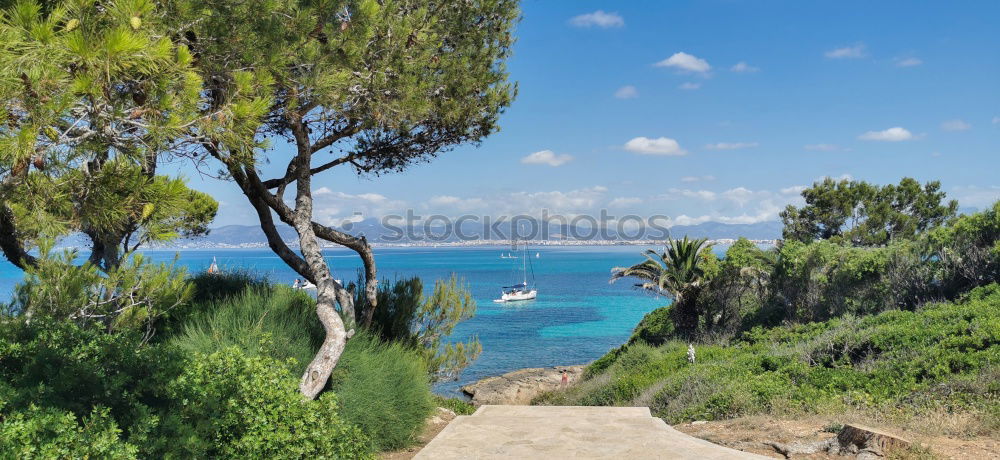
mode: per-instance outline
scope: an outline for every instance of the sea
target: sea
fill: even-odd
[[[612,267],[630,265],[643,260],[642,246],[545,246],[528,249],[527,258],[522,260],[523,254],[513,253],[517,258],[503,258],[512,252],[505,247],[432,247],[378,248],[374,250],[381,281],[414,276],[422,277],[426,291],[432,289],[434,280],[446,279],[455,274],[467,284],[477,303],[476,316],[456,326],[450,339],[461,342],[477,336],[483,347],[482,354],[454,380],[437,384],[434,392],[447,396],[458,396],[461,385],[522,368],[582,364],[593,361],[626,341],[635,325],[651,310],[669,304],[670,300],[636,289],[628,279],[610,285],[609,278]],[[221,270],[249,270],[278,283],[292,283],[298,276],[268,249],[148,250],[143,253],[155,261],[176,261],[192,272],[204,271],[215,259]],[[538,289],[537,300],[497,303],[502,287],[521,282],[522,265],[527,265]],[[347,281],[354,280],[361,265],[356,255],[345,249],[327,249],[326,254],[335,278]],[[23,273],[4,259],[0,266],[0,300],[7,301]],[[714,249],[721,254],[723,246]]]

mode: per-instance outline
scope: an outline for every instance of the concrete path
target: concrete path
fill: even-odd
[[[479,408],[473,415],[457,417],[416,455],[415,459],[439,460],[454,459],[498,459],[502,458],[531,459],[625,459],[629,460],[650,459],[764,459],[769,458],[723,447],[676,431],[661,419],[652,417],[647,407],[510,406],[487,406]]]

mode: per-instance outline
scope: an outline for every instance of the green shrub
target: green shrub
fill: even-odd
[[[389,450],[404,447],[412,443],[434,408],[426,367],[420,354],[397,343],[382,343],[369,332],[361,331],[349,341],[339,363],[332,376],[330,387],[342,403],[342,417],[358,426],[373,439],[378,450]]]
[[[168,340],[179,333],[185,322],[194,317],[205,315],[226,299],[239,295],[249,288],[267,288],[272,285],[265,279],[245,270],[228,271],[212,274],[202,272],[190,277],[189,284],[193,287],[190,302],[179,305],[166,313],[156,324],[158,332],[154,340]]]
[[[170,446],[169,454],[182,458],[308,458],[373,458],[372,441],[356,427],[345,421],[338,406],[337,397],[332,393],[325,393],[316,401],[305,400],[297,390],[297,376],[292,376],[287,367],[263,356],[246,356],[236,348],[229,348],[209,355],[198,355],[180,377],[170,384],[170,395],[179,403],[174,409],[180,422],[191,429],[191,435]]]
[[[94,325],[110,331],[137,330],[150,334],[153,330],[150,326],[176,308],[185,304],[190,300],[193,290],[187,279],[186,269],[175,264],[154,263],[141,254],[134,254],[126,258],[120,266],[104,271],[92,264],[75,265],[80,253],[75,250],[65,250],[58,253],[52,252],[52,242],[42,242],[36,265],[26,268],[24,280],[16,285],[11,301],[2,308],[7,315],[70,321],[83,325]]]
[[[138,446],[143,446],[162,421],[157,413],[169,403],[164,397],[164,384],[178,375],[186,360],[182,355],[169,347],[144,345],[138,332],[107,333],[93,328],[81,327],[72,322],[35,319],[29,323],[20,317],[0,317],[0,399],[6,403],[3,411],[28,411],[32,405],[72,413],[81,420],[102,407],[123,431],[123,438]]]
[[[848,405],[894,412],[934,409],[971,410],[987,421],[1000,411],[1000,400],[997,396],[1000,356],[1000,286],[992,285],[973,290],[960,302],[931,304],[915,311],[890,311],[866,317],[845,316],[830,321],[765,329],[757,327],[729,345],[697,345],[695,365],[686,361],[687,344],[673,341],[654,348],[641,341],[612,351],[590,366],[586,379],[566,390],[539,397],[538,403],[570,405],[647,405],[657,415],[674,422],[696,419],[716,419],[778,411],[814,412],[824,408]],[[995,424],[983,429],[1000,430]]]
[[[288,358],[294,358],[294,364],[290,364],[292,373],[300,373],[313,358],[323,339],[324,333],[315,313],[315,302],[308,294],[283,286],[274,286],[257,283],[250,283],[244,290],[224,296],[216,296],[195,307],[196,313],[179,327],[178,333],[169,342],[190,353],[208,354],[234,346],[239,348],[247,355],[262,354],[281,362],[288,362]]]
[[[471,364],[483,350],[478,338],[473,338],[464,343],[449,343],[445,340],[457,324],[474,316],[477,306],[467,286],[453,274],[449,280],[437,280],[430,295],[423,295],[423,281],[417,277],[380,283],[377,293],[378,307],[374,310],[370,330],[383,340],[399,343],[420,352],[434,381],[442,381],[455,378],[461,370]],[[360,272],[356,281],[347,287],[355,293],[355,307],[358,318],[362,318],[369,306],[365,294],[365,279]]]
[[[450,398],[437,395],[433,395],[433,401],[436,406],[445,408],[455,412],[456,415],[471,415],[476,411],[476,407],[466,400],[459,398]]]
[[[251,282],[247,288],[235,294],[213,298],[197,308],[199,313],[185,322],[170,343],[192,354],[209,354],[233,347],[240,349],[245,355],[266,357],[285,364],[291,374],[298,375],[313,357],[325,335],[315,315],[315,301],[305,293],[282,286]],[[432,408],[429,378],[423,354],[401,343],[382,344],[371,332],[360,330],[348,342],[329,386],[342,404],[341,417],[358,426],[373,439],[377,449],[384,450],[399,448],[410,444],[423,425]]]
[[[670,306],[658,308],[646,314],[635,328],[628,342],[630,344],[641,341],[654,346],[661,345],[667,341],[673,336],[674,328],[670,315]]]
[[[137,448],[119,439],[120,431],[106,409],[96,410],[88,416],[79,421],[73,413],[50,408],[43,409],[33,405],[23,411],[5,412],[0,418],[0,458],[35,459],[75,458],[128,459],[137,458]]]

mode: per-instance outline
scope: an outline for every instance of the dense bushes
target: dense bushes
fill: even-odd
[[[340,458],[358,458],[371,454],[374,445],[341,415],[334,393],[326,394],[317,401],[305,401],[297,391],[297,375],[269,356],[247,355],[235,347],[211,354],[185,353],[170,344],[142,344],[140,333],[109,333],[63,321],[36,320],[28,323],[17,317],[3,319],[0,329],[0,431],[9,442],[0,442],[0,458],[105,457],[244,458],[269,456],[283,458],[324,455]],[[29,438],[35,441],[17,443]]]
[[[117,426],[106,410],[98,410],[79,421],[73,413],[50,408],[44,409],[34,406],[22,411],[4,412],[0,419],[0,457],[28,460],[39,459],[68,458],[137,459],[137,447],[120,440]]]
[[[331,389],[342,403],[342,417],[355,424],[372,437],[378,450],[388,450],[404,447],[412,443],[433,408],[432,400],[426,367],[417,353],[399,343],[385,343],[364,330],[350,340],[331,379]]]
[[[264,356],[281,363],[293,375],[299,376],[313,356],[323,338],[323,332],[315,313],[315,302],[304,292],[239,275],[234,279],[246,281],[245,289],[227,296],[216,296],[192,306],[190,318],[178,328],[179,332],[169,342],[190,353],[210,354],[236,347],[246,356]],[[341,418],[361,428],[379,450],[397,448],[410,444],[430,413],[431,397],[427,366],[421,353],[405,343],[383,341],[370,332],[360,329],[347,344],[332,378],[329,388],[341,403]],[[233,289],[234,278],[222,275],[219,282],[228,289]]]
[[[744,239],[738,240],[718,263],[718,269],[709,271],[701,289],[696,291],[699,320],[693,331],[679,331],[676,319],[671,321],[673,306],[650,313],[636,329],[632,340],[642,340],[655,345],[671,338],[691,338],[704,342],[733,337],[754,327],[827,320],[845,315],[864,316],[897,309],[912,311],[925,303],[953,299],[973,288],[1000,281],[1000,201],[989,210],[956,218],[948,224],[931,229],[910,240],[896,238],[886,246],[860,247],[829,240],[820,240],[808,243],[792,240],[780,242],[776,247],[764,250]]]
[[[368,458],[377,450],[403,447],[411,443],[434,406],[424,354],[407,343],[385,342],[361,329],[349,343],[327,391],[316,401],[306,401],[297,390],[297,379],[323,337],[315,312],[315,301],[307,294],[242,274],[194,278],[194,300],[140,327],[109,330],[92,322],[76,322],[43,314],[29,319],[13,309],[0,318],[0,436],[0,458],[100,457],[105,458],[304,458]],[[151,342],[149,325],[157,326]],[[46,287],[56,291],[58,283]]]
[[[861,318],[851,315],[822,322],[768,329],[756,328],[729,346],[708,345],[697,347],[697,363],[692,365],[686,359],[686,343],[671,342],[657,348],[640,342],[615,351],[597,362],[602,369],[589,372],[585,381],[564,392],[547,395],[541,402],[556,404],[608,405],[649,405],[655,414],[674,422],[697,419],[717,419],[751,414],[784,411],[816,412],[838,407],[876,407],[916,413],[931,406],[953,410],[967,410],[981,415],[982,430],[1000,431],[1000,388],[994,379],[1000,372],[1000,288],[996,284],[972,291],[963,301],[931,304],[914,311],[891,311]]]
[[[157,411],[168,403],[163,386],[177,375],[184,364],[184,357],[171,348],[141,345],[141,335],[135,332],[107,333],[66,321],[34,320],[29,323],[18,317],[0,319],[0,397],[5,403],[1,411],[29,411],[32,405],[69,412],[81,420],[99,408],[105,410],[134,445],[142,446],[161,421]]]
[[[169,393],[178,404],[173,407],[180,422],[193,436],[177,439],[184,444],[171,446],[173,452],[185,458],[299,458],[322,457],[351,459],[372,457],[369,439],[356,427],[345,421],[340,413],[336,395],[327,392],[315,401],[306,401],[297,390],[297,376],[268,358],[247,356],[235,347],[208,355],[199,355],[170,386]]]
[[[473,362],[483,350],[478,338],[472,338],[467,342],[449,343],[445,341],[457,324],[474,316],[477,306],[469,290],[454,274],[449,280],[436,280],[431,295],[424,295],[422,279],[415,277],[380,283],[377,293],[378,308],[374,311],[373,320],[369,328],[383,340],[402,344],[421,354],[433,381],[442,381],[457,377],[458,373]],[[357,281],[349,285],[348,290],[354,291],[356,313],[359,317],[369,308],[365,294],[364,277],[360,272]]]
[[[275,286],[254,282],[248,284],[242,291],[226,296],[217,296],[195,304],[191,315],[169,341],[187,352],[208,354],[234,346],[249,355],[263,354],[282,362],[288,362],[288,358],[294,358],[294,364],[290,364],[293,373],[301,373],[313,357],[323,339],[323,331],[315,313],[315,302],[305,292],[294,290],[285,286]],[[227,285],[232,281],[222,276],[222,284]]]

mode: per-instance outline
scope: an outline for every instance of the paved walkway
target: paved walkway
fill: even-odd
[[[650,459],[762,459],[769,458],[723,447],[676,431],[661,419],[652,417],[647,407],[510,406],[488,406],[481,406],[472,416],[459,416],[416,455],[415,459],[439,460],[454,459],[496,459],[505,458],[528,459],[625,459],[629,460]]]

